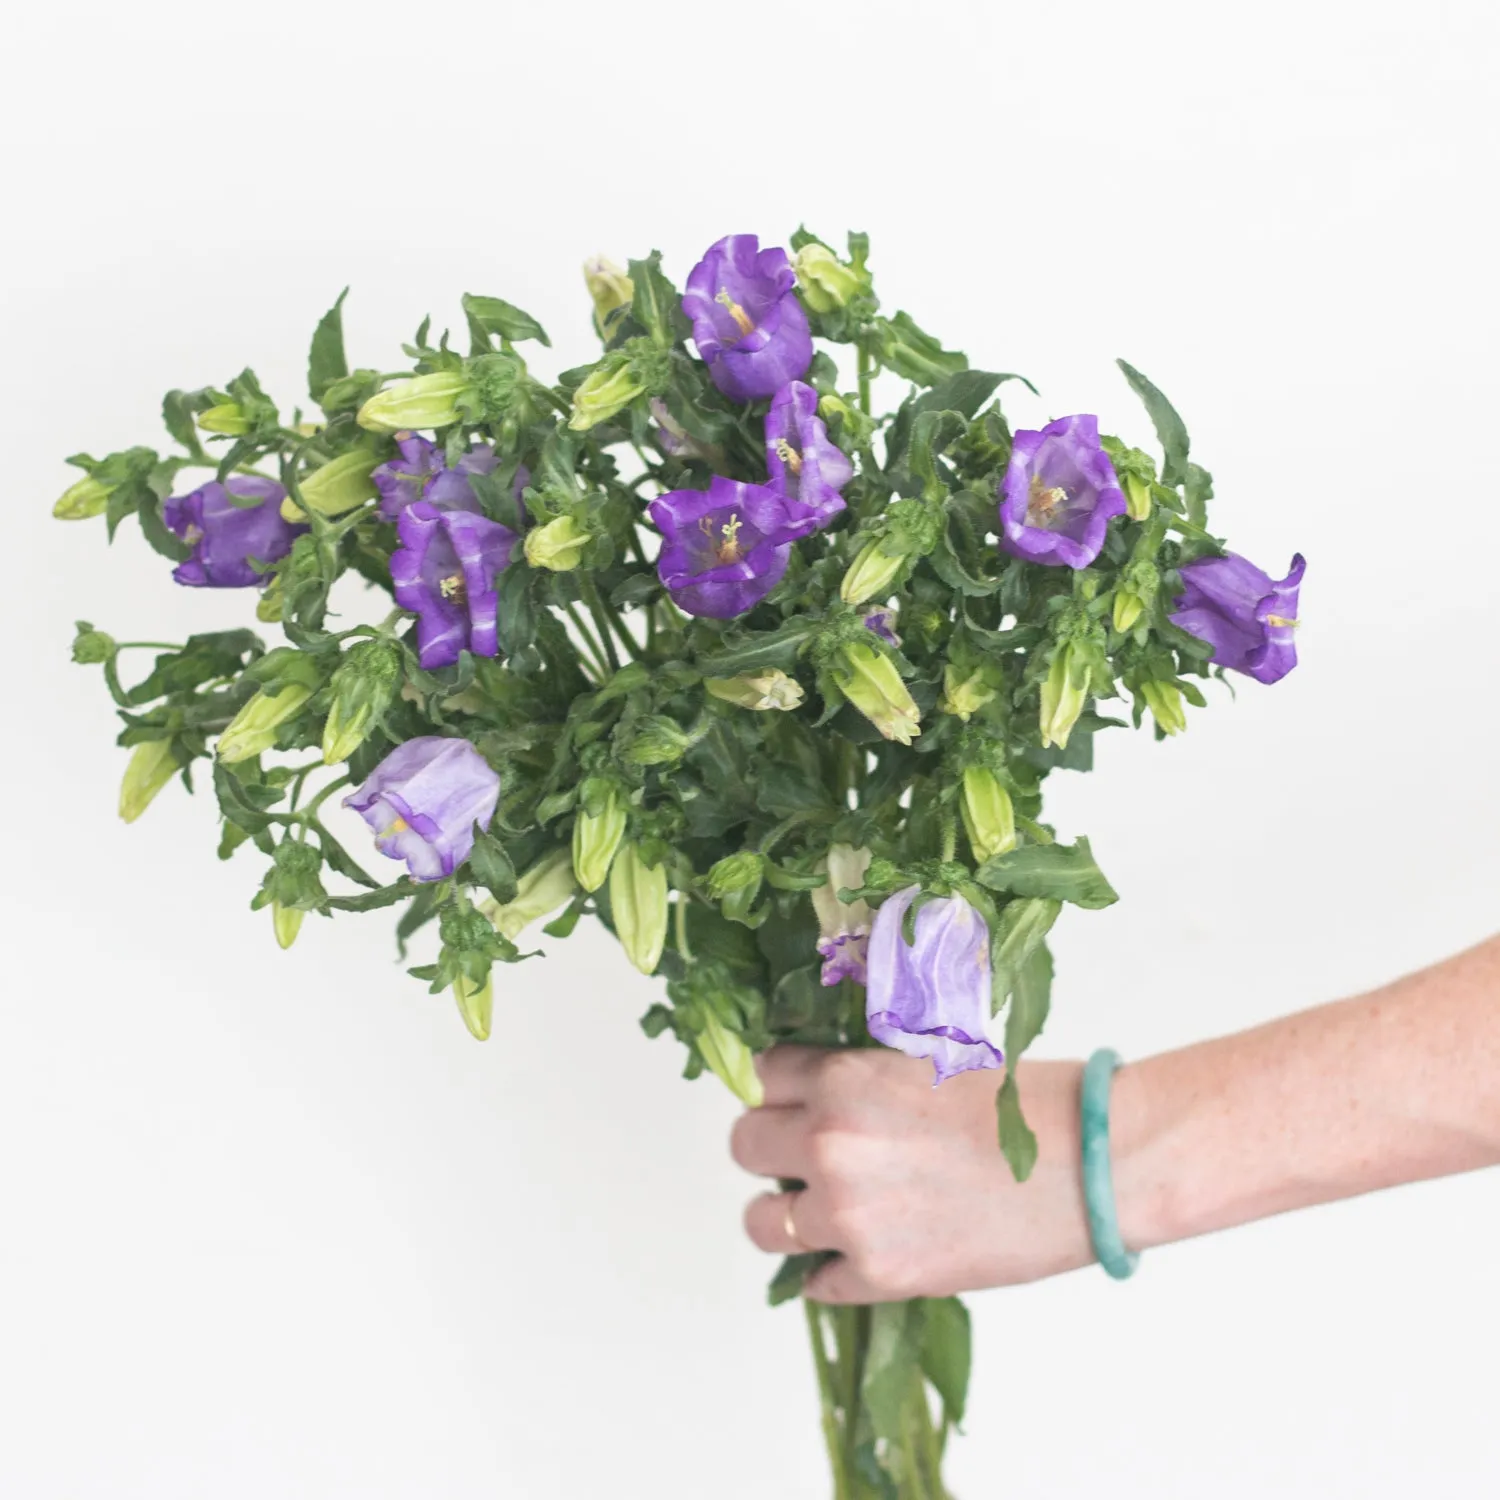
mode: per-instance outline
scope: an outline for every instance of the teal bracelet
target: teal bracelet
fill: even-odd
[[[1081,1143],[1083,1188],[1093,1247],[1100,1264],[1111,1277],[1122,1280],[1134,1274],[1138,1263],[1138,1254],[1127,1250],[1120,1232],[1112,1179],[1109,1137],[1109,1101],[1112,1077],[1123,1061],[1112,1049],[1100,1048],[1089,1059],[1084,1070],[1081,1094]]]

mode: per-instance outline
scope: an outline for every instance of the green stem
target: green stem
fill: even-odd
[[[591,579],[582,578],[578,581],[580,589],[594,619],[611,672],[619,671],[621,664],[599,594]]]
[[[821,1311],[815,1303],[804,1299],[804,1306],[812,1347],[818,1382],[824,1436],[834,1481],[835,1500],[850,1500],[849,1479],[845,1469],[836,1414],[833,1375],[824,1340]]]
[[[858,399],[861,411],[868,417],[871,413],[871,389],[872,367],[868,353],[863,346],[859,346],[857,352]]]
[[[582,642],[586,645],[589,664],[597,679],[602,680],[608,673],[601,650],[591,631],[579,612],[575,603],[569,600],[564,607]]]
[[[346,774],[339,777],[320,790],[299,816],[302,821],[309,822],[314,820],[319,809],[332,793],[349,784],[352,779],[350,775]]]
[[[184,648],[181,644],[152,641],[130,641],[116,643],[116,652],[136,648],[152,649],[181,652]]]
[[[674,906],[674,924],[675,944],[679,956],[684,963],[692,963],[692,954],[688,943],[686,926],[687,898],[684,894],[678,893]]]

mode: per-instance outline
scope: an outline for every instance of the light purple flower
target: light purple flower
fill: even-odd
[[[896,616],[895,610],[882,606],[872,610],[865,615],[863,620],[864,626],[890,645],[899,648],[901,639],[894,627]]]
[[[863,899],[847,904],[839,899],[838,891],[862,887],[872,856],[871,850],[840,844],[831,847],[821,867],[828,877],[825,885],[809,892],[821,929],[815,948],[823,961],[820,978],[823,986],[832,986],[847,978],[863,986],[867,980],[867,954],[871,923],[871,910]]]
[[[1171,622],[1214,647],[1213,664],[1248,675],[1269,685],[1281,679],[1298,664],[1294,637],[1305,558],[1295,554],[1286,577],[1277,582],[1246,559],[1233,553],[1190,563],[1180,569],[1184,590],[1175,600]]]
[[[1100,446],[1096,416],[1087,414],[1060,418],[1038,431],[1016,431],[1011,456],[1002,484],[999,510],[1001,545],[1009,554],[1043,564],[1085,568],[1095,560],[1103,545],[1109,520],[1126,512],[1126,503],[1110,459]]]
[[[665,539],[658,560],[659,577],[678,606],[690,614],[726,620],[748,612],[774,588],[785,572],[793,542],[817,528],[816,514],[766,487],[714,476],[708,491],[677,490],[653,500],[648,512]]]
[[[268,582],[266,567],[284,557],[305,527],[287,522],[279,511],[287,491],[278,483],[262,476],[233,474],[222,484],[212,481],[185,496],[169,496],[163,507],[163,520],[168,529],[193,547],[192,556],[175,568],[172,576],[179,584],[198,587],[248,587]],[[230,495],[259,500],[257,505],[243,506],[235,504]]]
[[[441,510],[424,500],[403,509],[397,524],[401,547],[390,559],[395,601],[418,616],[417,634],[419,662],[427,671],[454,664],[463,648],[487,658],[498,655],[496,575],[508,565],[518,539],[515,533],[498,523],[466,510]]]
[[[497,807],[501,779],[469,740],[425,735],[400,744],[380,763],[362,785],[344,800],[344,805],[357,811],[376,834],[376,847],[386,856],[404,861],[415,881],[434,881],[452,875],[472,851],[476,826],[487,828]]]
[[[828,438],[826,426],[817,415],[818,392],[801,381],[792,381],[777,391],[765,420],[765,441],[771,487],[820,512],[820,526],[828,524],[846,506],[839,492],[852,476],[852,466],[847,456]]]
[[[779,248],[760,251],[756,235],[730,235],[714,244],[689,274],[681,306],[693,324],[693,338],[717,388],[733,400],[744,402],[771,396],[786,383],[804,375],[812,360],[812,343],[807,318],[795,292],[795,274],[785,251]]]
[[[937,1083],[964,1070],[1001,1068],[1004,1054],[987,1039],[990,1017],[991,982],[988,928],[981,914],[959,896],[928,901],[915,915],[915,941],[908,946],[902,931],[904,916],[921,889],[915,885],[889,896],[876,911],[868,954],[867,1023],[873,1038],[910,1056],[932,1059]]]
[[[376,468],[371,477],[380,495],[380,511],[390,519],[397,519],[406,507],[422,499],[441,510],[464,510],[479,515],[483,508],[469,481],[471,476],[489,474],[499,461],[491,445],[476,444],[450,468],[446,462],[443,448],[418,434],[408,433],[397,435],[398,457]],[[514,478],[513,493],[518,500],[529,481],[529,471],[522,465]]]

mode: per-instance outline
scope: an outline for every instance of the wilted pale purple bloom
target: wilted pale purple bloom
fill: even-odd
[[[1294,637],[1305,558],[1295,554],[1287,576],[1278,583],[1243,557],[1231,553],[1222,557],[1202,559],[1180,568],[1184,592],[1175,599],[1171,622],[1214,647],[1213,664],[1244,673],[1267,685],[1278,681],[1298,664]]]
[[[396,520],[407,506],[421,499],[442,510],[460,510],[481,514],[482,506],[469,481],[470,476],[489,474],[499,462],[491,446],[477,443],[451,467],[447,465],[443,448],[418,434],[397,435],[398,457],[376,468],[371,476],[379,493],[382,514]],[[529,471],[522,465],[516,475],[512,490],[518,499],[529,480]]]
[[[287,522],[279,509],[287,491],[278,483],[262,476],[233,474],[222,484],[212,481],[185,496],[170,496],[163,505],[163,520],[168,529],[193,547],[192,556],[175,568],[172,577],[183,586],[244,587],[267,582],[266,567],[287,554],[295,538],[307,528]],[[234,503],[230,494],[260,502],[246,507]]]
[[[863,622],[865,627],[892,646],[898,648],[902,642],[894,627],[897,614],[893,609],[881,606],[869,611],[864,617]]]
[[[679,607],[690,614],[726,620],[748,612],[774,588],[786,570],[792,542],[816,529],[817,519],[810,511],[767,487],[714,476],[708,491],[677,490],[653,500],[648,512],[665,539],[658,560],[659,577]]]
[[[417,639],[420,665],[429,670],[454,664],[465,647],[479,657],[498,655],[496,575],[508,565],[518,539],[513,531],[487,518],[464,510],[442,510],[423,500],[402,511],[397,524],[401,547],[392,557],[390,565],[396,603],[418,615]]]
[[[476,826],[487,828],[496,810],[501,779],[468,740],[425,735],[400,744],[379,764],[359,788],[343,800],[345,805],[357,811],[376,834],[376,847],[388,857],[404,860],[415,881],[434,881],[450,876],[472,851]]]
[[[863,899],[846,904],[839,899],[839,890],[862,887],[873,854],[869,849],[840,844],[830,847],[823,868],[828,877],[825,885],[811,890],[810,896],[819,921],[820,935],[815,948],[822,959],[821,984],[832,986],[847,978],[861,985],[867,982],[867,953],[871,923],[871,910]]]
[[[681,305],[693,324],[693,338],[717,388],[733,400],[744,402],[772,395],[787,382],[803,376],[812,361],[812,341],[805,313],[796,295],[794,271],[784,250],[777,248],[760,251],[756,235],[730,235],[713,245],[689,275]]]
[[[1051,422],[1039,431],[1016,431],[999,508],[1001,544],[1011,555],[1048,565],[1065,565],[1079,570],[1090,565],[1102,549],[1109,520],[1126,512],[1126,502],[1111,462],[1099,443],[1097,419],[1094,415],[1074,415]]]
[[[911,1056],[932,1059],[938,1083],[962,1071],[1002,1067],[1004,1054],[987,1039],[990,1016],[991,982],[988,927],[980,913],[959,896],[930,901],[915,914],[915,941],[908,946],[903,935],[903,918],[920,888],[914,885],[887,897],[876,913],[869,943],[866,1022],[874,1039]]]
[[[791,381],[776,393],[766,418],[764,431],[771,486],[819,512],[819,525],[825,525],[846,507],[839,490],[852,476],[852,466],[847,456],[828,438],[826,426],[817,415],[818,392],[801,381]]]

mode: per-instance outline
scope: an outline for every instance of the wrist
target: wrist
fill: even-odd
[[[1185,1180],[1177,1145],[1178,1135],[1171,1127],[1161,1085],[1162,1073],[1154,1058],[1123,1065],[1114,1076],[1110,1110],[1110,1147],[1117,1212],[1121,1235],[1128,1250],[1137,1252],[1193,1235],[1190,1207],[1185,1200]]]

